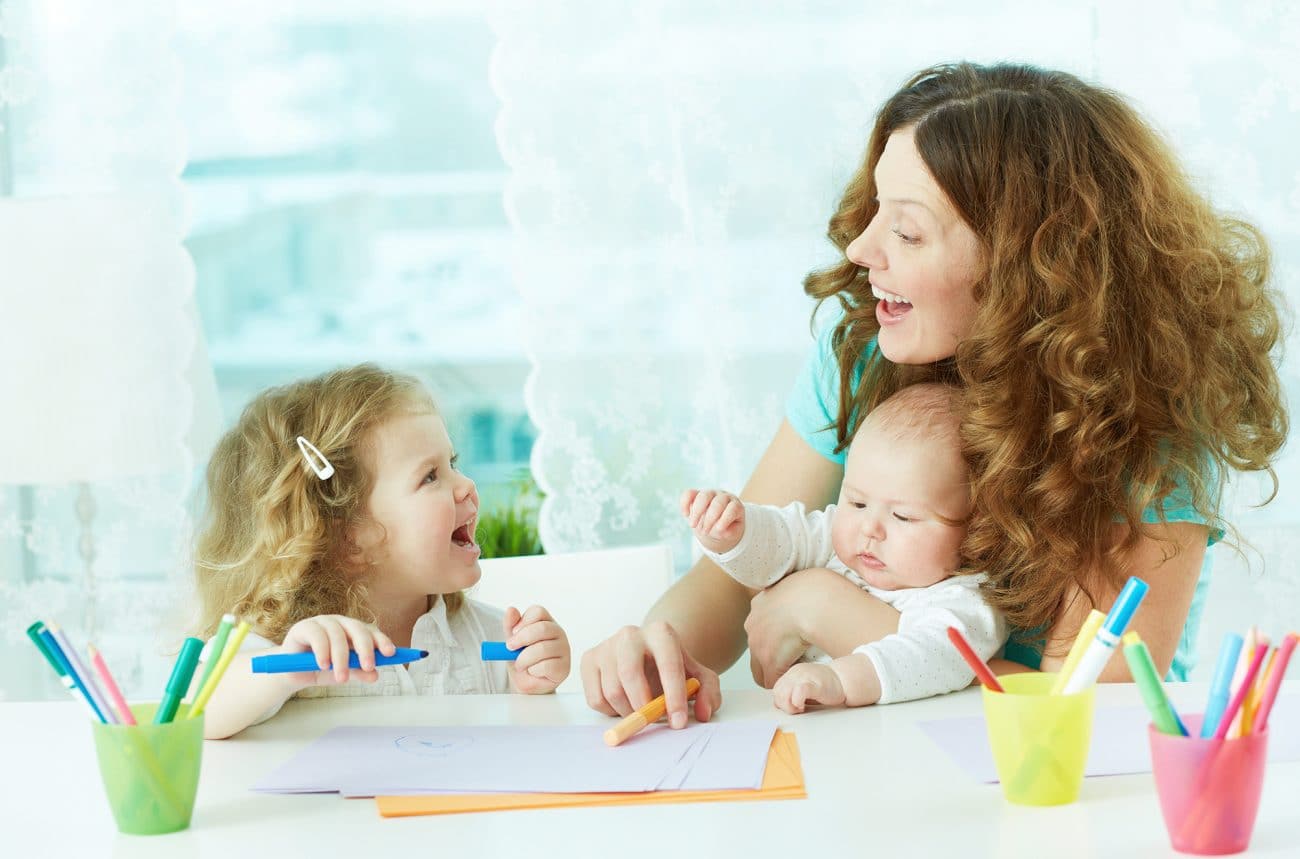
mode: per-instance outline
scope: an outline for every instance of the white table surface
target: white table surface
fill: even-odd
[[[1181,855],[1169,848],[1150,774],[1086,779],[1078,803],[1052,808],[1024,808],[1005,803],[997,786],[974,783],[918,729],[916,720],[980,714],[978,689],[907,704],[786,716],[773,708],[767,691],[728,691],[719,719],[775,717],[798,737],[808,794],[805,800],[535,810],[381,819],[372,800],[343,800],[334,795],[277,796],[253,794],[249,785],[335,725],[607,724],[611,721],[590,711],[580,696],[475,696],[292,700],[276,718],[231,740],[206,742],[196,807],[190,829],[164,837],[118,835],[99,781],[91,734],[82,709],[71,702],[0,704],[4,797],[0,805],[0,856],[155,856],[173,859],[316,856],[401,857],[467,856],[536,857],[757,857],[761,856],[1152,857]],[[1300,763],[1271,764],[1249,856],[1300,856]],[[1132,685],[1105,685],[1098,689],[1098,706],[1133,706],[1140,700]],[[1190,713],[1205,700],[1204,684],[1170,686],[1175,705]]]

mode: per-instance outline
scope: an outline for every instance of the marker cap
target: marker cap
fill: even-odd
[[[1145,596],[1148,590],[1148,584],[1136,577],[1130,577],[1116,600],[1103,625],[1103,629],[1109,634],[1118,638],[1124,633],[1134,613]]]
[[[166,686],[166,693],[182,698],[187,692],[197,663],[198,655],[204,644],[202,640],[190,637],[185,640]]]

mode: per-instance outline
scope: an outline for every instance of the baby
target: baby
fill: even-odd
[[[799,501],[782,508],[746,503],[726,492],[688,489],[681,498],[681,508],[706,554],[736,580],[753,589],[769,587],[788,574],[811,567],[828,567],[901,612],[897,633],[862,644],[845,657],[794,664],[774,687],[775,704],[787,713],[802,713],[809,703],[846,707],[897,702],[936,695],[969,686],[974,675],[947,638],[947,626],[958,628],[983,660],[996,655],[1008,635],[1003,616],[986,605],[978,590],[982,575],[957,574],[970,506],[969,471],[960,451],[956,388],[926,382],[905,388],[868,413],[850,444],[838,504],[808,514]]]

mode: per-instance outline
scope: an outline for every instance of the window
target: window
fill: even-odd
[[[184,4],[179,38],[186,92],[182,107],[189,137],[189,159],[184,175],[193,218],[187,243],[196,264],[198,302],[227,424],[233,421],[249,398],[266,387],[363,360],[415,373],[435,391],[468,474],[485,484],[526,464],[533,437],[521,399],[528,361],[508,332],[514,297],[506,262],[507,221],[500,202],[506,173],[492,130],[498,107],[486,74],[495,39],[482,13],[471,3],[360,2],[243,4],[236,15],[226,5]],[[509,444],[500,441],[497,426],[515,428]]]

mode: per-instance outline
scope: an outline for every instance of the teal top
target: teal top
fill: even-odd
[[[843,465],[846,452],[835,453],[836,439],[834,424],[838,411],[839,387],[838,368],[830,343],[833,321],[821,329],[811,354],[793,388],[786,405],[786,417],[797,433],[816,451],[828,459]],[[1209,585],[1212,555],[1207,551],[1176,653],[1167,680],[1185,680],[1196,663],[1195,643]],[[1035,669],[1039,667],[1044,639],[1041,630],[1013,630],[1004,652],[1005,658]],[[1189,493],[1176,491],[1163,502],[1166,521],[1183,521],[1205,524],[1205,519],[1192,507]],[[874,339],[855,369],[851,381],[855,389],[866,364],[877,352]],[[1153,506],[1144,512],[1143,520],[1150,523],[1160,522],[1158,509]],[[1217,543],[1223,536],[1222,530],[1212,528],[1207,545]]]

